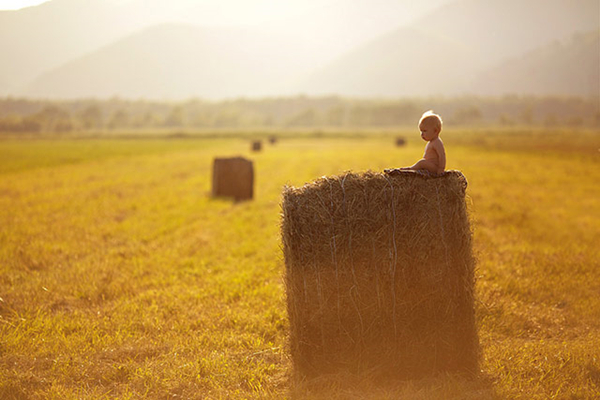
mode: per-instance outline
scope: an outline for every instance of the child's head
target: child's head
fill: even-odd
[[[419,129],[421,133],[421,137],[426,141],[430,141],[438,137],[442,129],[443,122],[440,116],[436,114],[431,110],[424,113],[419,121]]]

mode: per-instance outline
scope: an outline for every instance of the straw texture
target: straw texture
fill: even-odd
[[[435,177],[408,171],[393,170],[390,174],[368,172],[321,178],[302,187],[285,187],[283,194],[282,237],[286,269],[285,276],[287,303],[290,325],[290,348],[295,372],[300,378],[330,373],[348,373],[409,378],[431,375],[441,371],[469,372],[477,369],[479,348],[474,318],[474,262],[471,245],[471,234],[465,202],[466,180],[459,171],[450,171]]]

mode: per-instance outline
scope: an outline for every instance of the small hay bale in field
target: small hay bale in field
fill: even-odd
[[[262,150],[262,142],[260,141],[253,141],[251,145],[251,150],[255,152],[258,152]]]
[[[269,143],[273,145],[277,143],[277,139],[278,140],[276,136],[270,136],[268,140],[269,140]]]
[[[302,187],[285,187],[283,194],[282,238],[286,270],[285,280],[290,329],[290,345],[295,373],[301,377],[340,372],[371,376],[389,376],[402,379],[426,376],[443,371],[467,372],[477,370],[479,349],[474,317],[474,261],[471,244],[471,234],[465,201],[466,179],[459,171],[449,171],[437,177],[410,171],[395,170],[389,174],[370,172],[321,178]]]
[[[232,197],[237,201],[253,199],[254,173],[253,162],[242,157],[233,157],[231,158],[215,158],[213,164],[213,169],[212,192],[213,197]]]
[[[398,147],[401,147],[406,145],[406,141],[404,137],[396,137],[395,141],[395,145]]]

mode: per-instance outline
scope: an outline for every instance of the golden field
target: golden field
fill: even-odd
[[[425,380],[379,384],[330,380],[313,385],[294,382],[287,346],[288,325],[282,276],[284,269],[280,237],[280,198],[283,185],[300,185],[323,175],[410,165],[421,156],[424,145],[416,132],[281,132],[276,145],[264,144],[262,153],[250,153],[251,133],[181,135],[171,138],[159,135],[90,138],[0,139],[0,398],[100,399],[105,398],[390,398],[425,399],[454,398],[592,399],[600,397],[600,166],[600,132],[588,130],[482,129],[466,131],[446,130],[442,133],[448,156],[448,169],[462,170],[469,182],[467,193],[477,259],[477,323],[482,350],[481,371],[477,377],[440,376]],[[255,200],[241,203],[210,198],[212,161],[215,156],[245,155],[255,162]],[[408,137],[408,146],[394,147],[395,135]]]

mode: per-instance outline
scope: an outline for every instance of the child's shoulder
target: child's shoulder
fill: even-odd
[[[439,137],[438,137],[434,139],[430,142],[433,146],[439,146],[443,147],[443,142],[441,138]]]

